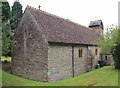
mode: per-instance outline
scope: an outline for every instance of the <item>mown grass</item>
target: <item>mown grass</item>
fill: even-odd
[[[2,77],[3,81],[2,79],[3,82],[2,82],[4,86],[118,86],[118,70],[115,70],[114,67],[108,66],[101,68],[87,73],[74,77],[73,77],[63,80],[55,82],[46,82],[48,83],[42,82],[38,82],[30,80],[14,75],[7,72],[3,71]]]

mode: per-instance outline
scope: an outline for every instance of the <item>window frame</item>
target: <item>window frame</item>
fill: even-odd
[[[98,55],[98,50],[99,49],[95,48],[95,55]]]
[[[81,57],[83,57],[83,49],[81,47],[78,51],[78,55],[79,59]]]

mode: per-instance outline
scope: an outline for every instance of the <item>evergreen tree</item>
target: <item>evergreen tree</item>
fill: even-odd
[[[10,7],[8,2],[7,1],[3,1],[5,2],[2,2],[2,21],[8,20],[10,17]]]
[[[10,15],[11,17],[10,12],[10,7],[8,2],[7,1],[3,1],[5,2],[2,2],[2,55],[5,56],[11,56],[11,29],[9,19],[10,21]]]
[[[18,25],[19,22],[22,16],[22,6],[19,1],[20,0],[16,0],[13,4],[11,14],[12,12],[12,17],[10,22],[11,24],[11,29],[14,34],[14,32],[15,30]]]
[[[10,23],[8,22],[3,22],[2,25],[2,55],[5,56],[11,56],[11,44],[12,46],[11,42],[12,44],[12,40],[11,37],[12,39],[11,33],[12,35],[11,30]]]

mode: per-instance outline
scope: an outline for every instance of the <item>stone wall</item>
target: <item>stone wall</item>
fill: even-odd
[[[75,68],[74,72],[75,70],[75,75],[78,75],[86,72],[87,71],[86,66],[87,68],[87,46],[75,46],[74,49],[74,65],[75,63],[74,70]],[[79,57],[79,53],[78,55],[79,52],[79,49],[82,49],[82,57]]]
[[[97,46],[88,46],[88,53],[87,57],[88,55],[87,59],[88,65],[89,63],[91,58],[90,55],[90,50],[92,53],[92,68],[89,64],[87,67],[87,71],[89,71],[95,69],[95,67],[98,63],[98,60],[100,60],[100,53],[101,51],[99,47]],[[97,49],[97,56],[95,53],[95,49]]]
[[[96,30],[94,31],[100,35],[103,35],[103,29],[101,28],[96,28],[92,30]]]
[[[106,62],[106,66],[107,65],[113,66],[114,64],[114,59],[112,55],[113,54],[101,54],[101,60],[102,60]]]
[[[107,55],[107,65],[114,66],[114,60],[112,55]]]
[[[47,43],[45,39],[43,34],[42,33],[39,29],[36,22],[35,22],[33,17],[32,16],[29,11],[25,11],[25,15],[24,13],[22,20],[15,33],[15,37],[14,42],[12,56],[12,72],[17,75],[24,76],[22,77],[28,78],[33,80],[42,81],[47,81],[47,69],[48,67],[47,62],[48,64],[47,60],[48,52],[47,47],[48,49]],[[32,26],[27,26],[30,25]]]
[[[49,44],[48,53],[48,80],[51,81],[56,81],[64,79],[68,77],[72,77],[72,47],[70,46],[53,45]]]
[[[100,53],[101,51],[99,47],[97,46],[89,46],[91,49],[94,55],[93,66],[95,67],[96,64],[98,64],[98,60],[100,60]],[[97,49],[97,55],[95,55],[95,49]]]
[[[70,45],[61,45],[49,44],[48,53],[48,81],[56,81],[61,80],[66,78],[71,77],[73,76],[72,57],[72,46]],[[88,47],[86,46],[78,45],[80,46],[74,46],[74,76],[85,73],[85,71],[86,73],[88,69],[87,68],[88,64],[87,61],[88,57],[87,59],[88,54],[87,49],[88,51]],[[95,68],[95,66],[97,63],[99,56],[100,55],[97,55],[93,58],[93,68]],[[83,54],[82,57],[79,57],[78,55],[79,49],[82,49],[83,50]],[[94,51],[95,51],[96,48],[98,48],[98,54],[99,54],[99,48],[94,46],[90,46],[93,52]]]

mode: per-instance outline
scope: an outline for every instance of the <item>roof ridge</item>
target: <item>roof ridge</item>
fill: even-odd
[[[39,10],[37,8],[27,5],[26,8],[30,8],[35,10]]]

